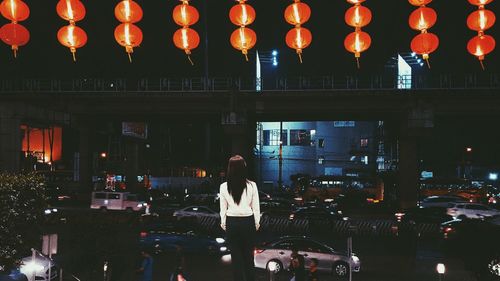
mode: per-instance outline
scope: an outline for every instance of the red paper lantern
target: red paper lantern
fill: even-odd
[[[115,10],[115,16],[120,22],[125,23],[135,23],[141,20],[143,16],[143,12],[141,7],[134,1],[130,0],[124,0],[116,5]]]
[[[416,6],[423,6],[428,4],[432,2],[432,0],[408,0],[411,5]]]
[[[347,2],[354,5],[363,3],[365,0],[347,0]]]
[[[483,6],[492,2],[494,0],[468,0],[470,4],[478,6]]]
[[[367,25],[371,22],[372,18],[372,14],[370,10],[366,7],[358,5],[357,5],[348,9],[345,14],[345,21],[347,25],[357,28],[359,28],[363,27]]]
[[[56,10],[59,16],[64,19],[68,21],[70,21],[70,23],[76,22],[82,20],[85,16],[86,15],[86,11],[85,7],[80,0],[60,0],[56,6]]]
[[[425,60],[428,60],[429,56],[429,54],[433,52],[438,48],[439,44],[439,39],[435,34],[431,33],[421,33],[414,37],[412,41],[411,42],[411,47],[412,51],[418,54],[422,55]]]
[[[311,11],[310,7],[306,4],[301,2],[297,2],[290,5],[285,9],[284,16],[286,21],[290,24],[295,25],[299,25],[303,24],[308,21],[311,15]]]
[[[200,38],[197,32],[194,30],[190,28],[185,27],[180,29],[179,29],[174,33],[173,38],[174,43],[177,48],[184,50],[187,55],[191,54],[191,50],[197,48],[200,42]]]
[[[0,11],[3,16],[13,22],[18,22],[26,20],[29,16],[30,12],[30,10],[27,4],[20,0],[4,0],[0,5]]]
[[[352,53],[354,53],[356,58],[359,58],[361,53],[365,51],[370,47],[371,43],[371,38],[369,34],[365,32],[361,31],[355,31],[346,36],[345,40],[344,41],[344,46],[346,50]]]
[[[77,48],[83,47],[87,42],[87,35],[85,31],[81,28],[74,25],[69,25],[63,27],[58,31],[57,36],[59,42],[63,45],[69,48],[73,56],[73,60],[76,61],[75,53]]]
[[[302,50],[306,48],[311,44],[312,40],[312,34],[307,28],[301,27],[295,27],[288,32],[286,36],[286,44],[291,48],[296,50],[296,52],[299,56],[300,62],[302,62],[302,56],[301,58]]]
[[[475,11],[468,16],[467,21],[467,25],[471,30],[478,31],[484,31],[492,27],[494,24],[496,20],[496,16],[495,15],[492,11],[484,9],[480,9],[476,11]]]
[[[412,29],[421,31],[426,30],[434,26],[437,20],[437,14],[434,10],[434,9],[426,7],[420,7],[412,12],[410,15],[409,20],[409,25]]]
[[[232,23],[238,26],[244,26],[252,24],[255,20],[256,16],[256,13],[253,7],[249,5],[242,3],[236,5],[231,8],[229,13],[229,17]]]
[[[182,4],[176,6],[173,11],[173,15],[174,22],[178,25],[185,27],[195,24],[199,19],[199,15],[198,10],[194,7],[186,4]]]
[[[12,46],[12,49],[16,58],[17,54],[18,47],[26,45],[29,41],[30,37],[30,33],[25,27],[20,24],[14,23],[10,23],[3,25],[0,32],[1,36],[1,40],[5,43]]]
[[[492,36],[486,35],[479,35],[474,37],[468,42],[467,47],[469,53],[475,56],[480,60],[484,60],[485,55],[486,55],[492,52],[495,48],[496,43],[494,38]]]
[[[241,27],[237,29],[231,34],[230,40],[231,44],[235,49],[240,50],[247,58],[248,50],[254,47],[256,43],[257,39],[257,35],[256,34],[252,29],[244,27]]]
[[[129,60],[131,60],[131,53],[133,53],[133,48],[139,46],[143,39],[143,35],[141,29],[135,25],[130,23],[123,23],[116,27],[114,34],[115,39],[121,46],[125,47],[126,51],[129,56]]]

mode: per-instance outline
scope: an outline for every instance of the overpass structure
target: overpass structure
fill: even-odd
[[[412,89],[398,89],[399,82],[409,77],[396,77],[372,76],[368,77],[336,76],[281,78],[263,81],[236,78],[120,79],[93,79],[47,80],[37,79],[0,81],[0,170],[19,170],[20,135],[16,129],[23,123],[42,122],[70,126],[80,131],[80,166],[83,171],[83,180],[90,180],[90,172],[84,170],[90,163],[88,141],[91,124],[103,120],[126,121],[173,120],[190,120],[203,122],[216,120],[224,125],[224,132],[231,141],[231,152],[250,156],[258,121],[356,120],[384,120],[397,129],[397,136],[400,149],[399,174],[403,205],[411,205],[416,199],[416,188],[418,184],[417,145],[418,138],[431,134],[437,120],[442,117],[451,118],[484,118],[500,120],[500,74],[460,75],[412,76]],[[262,91],[255,91],[256,84],[260,84]]]

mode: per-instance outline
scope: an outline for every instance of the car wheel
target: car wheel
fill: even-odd
[[[102,207],[99,209],[103,212],[107,212],[107,208],[103,206],[104,207]]]
[[[488,272],[493,276],[497,278],[500,277],[500,258],[492,258],[488,264]]]
[[[278,274],[279,273],[283,270],[283,266],[280,261],[274,259],[269,261],[266,266],[266,270],[269,272],[270,271],[274,273],[274,274]],[[271,270],[270,265],[272,263],[274,263],[274,270]]]
[[[334,275],[335,275],[342,278],[348,276],[349,272],[349,266],[347,263],[343,262],[339,262],[335,264],[334,263],[333,270]]]
[[[130,207],[127,207],[126,210],[128,213],[132,213],[133,211],[134,210]]]

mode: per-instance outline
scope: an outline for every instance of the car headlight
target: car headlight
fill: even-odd
[[[52,213],[52,210],[48,209],[47,209],[43,212],[47,215],[48,215]]]
[[[144,204],[140,203],[136,206],[139,208],[143,207],[143,205]]]
[[[220,247],[220,251],[223,252],[227,251],[227,247]]]
[[[221,238],[217,238],[215,239],[217,243],[221,244],[225,242],[225,239]]]
[[[21,273],[31,273],[41,271],[43,271],[44,267],[41,265],[35,262],[29,262],[22,265],[21,265],[20,269]]]
[[[352,261],[355,263],[359,263],[360,260],[359,259],[357,256],[352,256]]]

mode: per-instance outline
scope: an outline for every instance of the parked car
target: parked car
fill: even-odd
[[[170,215],[170,216],[177,210],[183,207],[182,198],[181,200],[175,197],[171,196],[163,198],[162,198],[151,201],[150,206],[150,213],[153,214],[162,216],[165,215]]]
[[[340,277],[344,277],[348,275],[351,268],[353,272],[359,272],[361,263],[358,257],[354,253],[349,257],[346,253],[338,252],[331,247],[325,244],[306,237],[284,237],[275,241],[259,246],[255,250],[254,255],[255,267],[269,270],[269,262],[275,262],[274,272],[278,272],[289,269],[290,258],[292,251],[295,247],[299,250],[298,253],[304,256],[306,269],[309,267],[311,258],[315,258],[319,260],[318,270],[322,272],[327,272]]]
[[[163,222],[146,225],[140,233],[140,237],[139,242],[142,247],[149,249],[155,254],[159,254],[167,252],[175,252],[179,246],[184,253],[203,253],[221,255],[229,254],[229,251],[225,240],[222,236],[214,237],[194,231],[193,227],[189,227],[189,223],[184,222],[172,223],[167,223]]]
[[[471,219],[460,219],[446,222],[441,225],[441,229],[445,250],[452,254],[458,255],[470,269],[478,275],[478,280],[500,280],[500,246],[498,243],[498,237],[500,237],[500,216],[495,216],[483,220]]]
[[[139,211],[144,211],[148,207],[147,203],[143,200],[139,200],[138,195],[126,192],[111,192],[102,191],[98,192],[92,192],[91,203],[90,207],[93,209],[110,210],[116,210]]]
[[[424,199],[420,202],[417,205],[422,208],[435,207],[442,207],[446,208],[448,207],[450,203],[464,202],[468,202],[468,200],[464,198],[457,196],[449,195],[445,195],[447,196],[431,196]]]
[[[395,218],[396,222],[408,223],[412,224],[425,223],[442,223],[453,219],[454,218],[447,214],[447,209],[442,207],[434,207],[422,208],[416,207],[404,211],[395,213]]]
[[[36,252],[34,260],[32,256],[28,256],[22,259],[19,271],[27,277],[28,281],[47,281],[58,280],[58,272],[59,268],[53,260],[46,256],[38,252]],[[49,276],[49,267],[50,269],[50,279]]]
[[[219,213],[207,207],[203,206],[189,206],[182,209],[178,210],[173,213],[173,216],[177,218],[179,220],[183,218],[190,217],[200,217],[205,216],[217,218],[220,216]]]
[[[290,220],[303,219],[311,221],[329,221],[329,222],[341,220],[348,220],[348,217],[344,216],[342,211],[335,209],[331,208],[313,207],[301,207],[290,213],[289,218]]]
[[[451,203],[447,210],[447,214],[455,218],[465,218],[478,219],[482,218],[491,217],[500,214],[500,212],[497,210],[485,205],[473,203]]]
[[[260,201],[260,205],[261,215],[263,217],[267,216],[270,217],[285,217],[289,216],[291,211],[295,210],[295,207],[293,203],[289,201],[282,199],[268,199],[270,200],[266,200]]]

